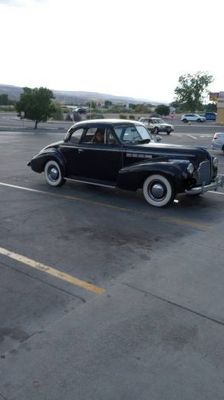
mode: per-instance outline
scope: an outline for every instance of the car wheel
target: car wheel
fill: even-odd
[[[47,183],[51,186],[52,186],[56,187],[61,186],[65,183],[65,179],[63,177],[61,168],[59,164],[55,160],[51,160],[47,162],[44,169],[45,178]]]
[[[167,135],[170,135],[171,131],[170,129],[167,129]]]
[[[157,207],[164,207],[169,205],[173,200],[175,196],[175,192],[172,183],[164,176],[159,174],[156,174],[148,176],[143,185],[143,194],[146,201],[151,205]]]
[[[187,123],[189,121],[186,119],[181,120],[185,123]]]
[[[156,126],[153,130],[154,135],[155,134],[158,134],[159,132],[158,126],[157,128]]]

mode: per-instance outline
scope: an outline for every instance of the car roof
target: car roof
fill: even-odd
[[[131,125],[140,125],[145,126],[140,121],[124,119],[93,119],[91,120],[86,120],[78,122],[74,124],[73,124],[71,128],[74,127],[91,126],[97,126],[101,125],[103,126],[108,125],[113,126],[126,124]]]

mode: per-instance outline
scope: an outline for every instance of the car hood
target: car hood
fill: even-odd
[[[170,127],[173,125],[164,122],[163,124],[163,122],[159,123],[154,122],[150,124],[153,124],[151,125],[162,126],[166,127]]]
[[[148,144],[125,145],[126,150],[131,152],[132,151],[136,151],[140,153],[147,153],[147,152],[160,155],[166,157],[172,158],[191,159],[196,158],[201,160],[206,159],[210,159],[210,155],[208,151],[202,147],[198,147],[181,145],[153,143],[152,142]]]

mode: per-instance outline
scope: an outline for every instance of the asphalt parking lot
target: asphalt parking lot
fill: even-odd
[[[47,186],[42,175],[35,174],[26,165],[32,156],[47,144],[60,139],[64,135],[59,129],[36,132],[28,131],[0,131],[0,263],[1,271],[0,288],[1,294],[0,317],[0,399],[15,400],[97,399],[164,400],[184,399],[189,400],[224,399],[224,369],[223,238],[224,219],[223,208],[223,192],[209,193],[198,199],[180,196],[170,208],[160,210],[148,207],[140,193],[130,193],[67,182],[63,187],[54,189]],[[209,146],[212,133],[194,132],[193,128],[187,132],[176,131],[169,137],[163,136],[163,142],[193,144]],[[221,173],[224,173],[222,154],[218,154]]]

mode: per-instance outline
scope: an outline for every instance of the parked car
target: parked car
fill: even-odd
[[[184,114],[183,116],[182,114],[181,121],[182,121],[186,123],[189,122],[203,122],[207,119],[205,117],[198,114]]]
[[[211,156],[207,150],[199,147],[191,147],[180,145],[172,145],[157,143],[153,140],[152,136],[142,123],[130,120],[104,119],[106,120],[87,120],[74,124],[65,135],[64,140],[46,146],[27,163],[33,171],[40,173],[44,172],[46,182],[51,186],[55,187],[63,185],[67,179],[85,183],[134,191],[141,188],[145,199],[151,206],[161,207],[169,205],[178,193],[184,193],[196,195],[203,193],[209,190],[215,190],[218,186],[223,184],[223,177],[218,175],[217,158]],[[102,141],[96,142],[96,136],[102,136]]]
[[[217,113],[213,112],[206,112],[205,115],[205,119],[207,120],[211,120],[215,121],[216,119]]]
[[[158,134],[160,132],[166,132],[168,136],[172,131],[173,133],[174,129],[173,125],[166,123],[163,119],[154,117],[142,117],[138,120],[141,122],[154,134]]]
[[[214,134],[214,136],[212,140],[212,149],[215,150],[222,150],[224,153],[224,132],[218,132]]]

